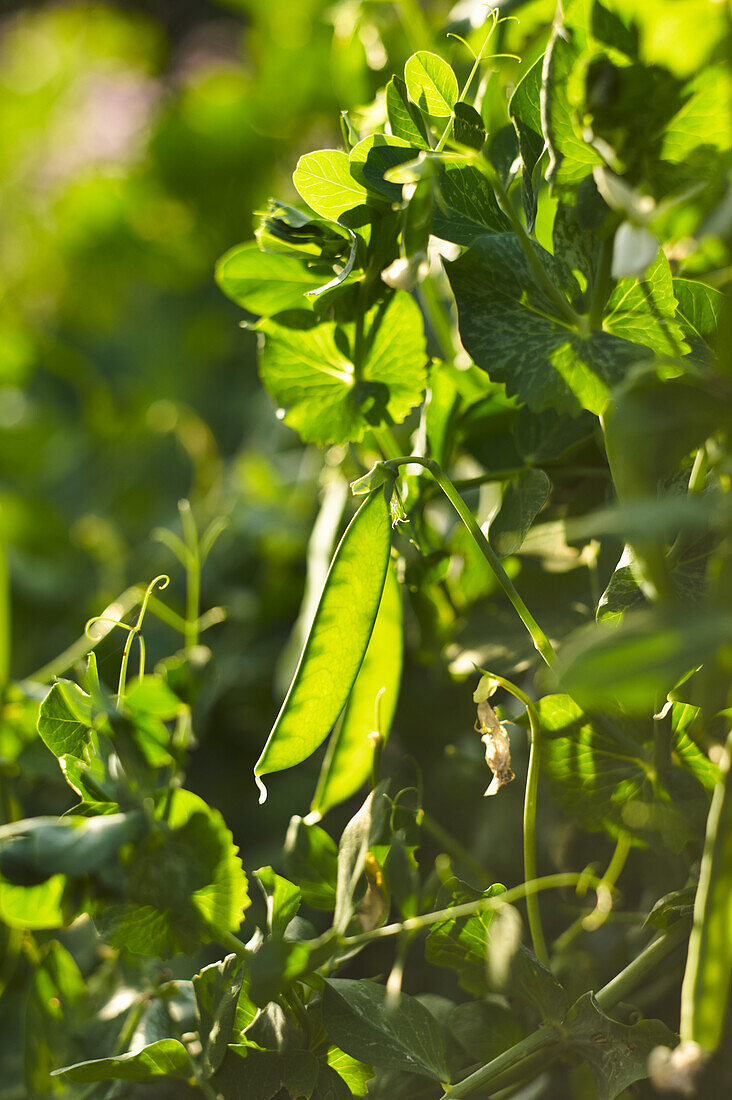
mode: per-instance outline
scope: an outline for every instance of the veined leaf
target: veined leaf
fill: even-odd
[[[390,1004],[385,987],[363,980],[331,979],[325,982],[324,1010],[326,1031],[334,1043],[357,1059],[380,1068],[404,1070],[428,1076],[443,1083],[449,1079],[444,1033],[437,1021],[419,1001],[403,993],[395,1004]]]
[[[357,181],[393,202],[399,202],[402,197],[402,189],[400,185],[386,181],[383,176],[390,169],[415,159],[420,150],[399,137],[392,137],[381,134],[373,134],[360,141],[349,153],[352,174]]]
[[[263,751],[255,767],[256,777],[291,767],[311,755],[331,730],[347,699],[362,663],[374,625],[384,585],[391,542],[391,525],[388,494],[380,487],[370,494],[352,520],[336,551],[293,682]]]
[[[305,440],[324,445],[359,441],[369,429],[380,422],[401,423],[421,399],[426,380],[426,351],[423,321],[418,307],[408,293],[400,290],[386,303],[376,306],[365,315],[361,359],[358,370],[354,361],[356,337],[355,322],[313,324],[311,315],[301,313],[262,322],[259,328],[266,336],[259,363],[262,381],[276,403],[286,409],[284,420]]]
[[[62,1075],[71,1081],[82,1083],[112,1080],[142,1082],[160,1078],[187,1079],[193,1074],[193,1067],[186,1047],[177,1039],[167,1038],[154,1042],[138,1051],[111,1057],[82,1062],[53,1071],[53,1076]]]
[[[327,1064],[340,1075],[348,1087],[352,1096],[362,1096],[366,1095],[369,1080],[374,1077],[373,1069],[342,1051],[338,1047],[332,1046],[327,1053]]]
[[[516,88],[509,102],[508,110],[518,138],[519,153],[522,161],[522,204],[529,230],[533,229],[537,211],[537,193],[533,181],[534,172],[544,150],[545,142],[542,130],[540,101],[542,81],[543,58],[539,58],[522,78]]]
[[[707,359],[715,347],[720,314],[724,300],[723,293],[700,282],[683,278],[673,278],[673,290],[678,303],[677,319],[680,324],[682,331],[694,354]]]
[[[546,137],[549,154],[548,178],[557,187],[574,187],[591,172],[594,165],[602,163],[601,155],[583,139],[579,116],[585,105],[576,103],[577,88],[584,85],[575,79],[575,70],[587,41],[587,30],[582,17],[587,7],[582,0],[576,0],[565,7],[563,24],[556,26],[543,61],[541,105],[542,130]]]
[[[616,286],[607,304],[603,328],[609,332],[650,348],[660,355],[679,355],[689,349],[684,341],[681,327],[675,317],[677,305],[669,264],[663,251],[659,250],[658,256],[643,280],[621,279]]]
[[[296,815],[290,821],[283,854],[285,872],[298,885],[305,903],[319,909],[333,910],[335,906],[338,853],[337,846],[330,836],[320,827]]]
[[[453,135],[457,143],[480,151],[484,146],[487,134],[483,120],[478,111],[468,103],[457,102],[454,109]]]
[[[496,909],[487,909],[482,912],[466,917],[448,919],[433,926],[428,934],[425,945],[425,957],[427,962],[435,966],[447,967],[456,971],[461,987],[476,995],[482,995],[489,990],[487,962],[487,945],[490,926],[496,915]],[[497,883],[481,894],[457,879],[453,879],[442,888],[437,901],[443,906],[457,905],[483,897],[490,898],[498,896],[505,892],[505,887]]]
[[[386,801],[384,791],[386,783],[382,783],[368,794],[363,804],[344,829],[339,845],[336,899],[333,926],[337,934],[345,933],[355,909],[354,896],[363,872],[369,850],[379,839],[383,829],[386,810]]]
[[[247,891],[247,880],[230,833],[221,815],[193,793],[182,789],[174,792],[167,820],[137,847],[127,870],[126,901],[103,907],[95,918],[97,925],[113,946],[124,947],[136,954],[168,957],[181,951],[193,953],[201,943],[215,941],[217,936],[238,929],[244,910],[250,903]],[[168,799],[166,792],[156,797],[158,815]]]
[[[41,706],[38,722],[38,731],[49,749],[56,756],[69,755],[80,758],[89,737],[91,725],[91,698],[77,684],[68,680],[60,680],[51,687]]]
[[[369,737],[376,729],[385,742],[388,737],[400,688],[403,647],[403,632],[401,590],[393,570],[389,569],[370,641],[343,715],[333,734],[310,809],[321,816],[356,792],[368,779],[373,759],[374,747]]]
[[[547,501],[551,487],[550,479],[543,470],[530,468],[523,471],[510,480],[504,494],[500,509],[491,523],[489,533],[491,544],[499,555],[504,557],[518,552],[536,517]]]
[[[613,836],[624,830],[645,844],[660,837],[673,851],[679,852],[703,822],[707,801],[699,785],[691,779],[690,772],[703,782],[695,770],[694,747],[688,738],[675,734],[673,743],[676,754],[675,766],[658,769],[653,764],[653,732],[650,720],[635,721],[619,716],[612,722],[585,714],[569,695],[550,695],[540,701],[539,710],[543,732],[543,764],[555,800],[562,810],[588,830],[604,829]]]
[[[585,337],[567,326],[557,315],[556,307],[538,284],[516,237],[508,232],[480,238],[460,259],[445,265],[458,307],[460,333],[464,346],[479,367],[487,371],[494,382],[505,382],[508,394],[516,394],[535,412],[549,408],[575,415],[584,409],[599,414],[605,405],[612,385],[621,380],[629,364],[647,355],[647,351],[611,333],[593,332]],[[561,289],[563,278],[553,258],[536,244],[535,249],[551,280]]]
[[[254,872],[264,892],[267,905],[267,923],[272,936],[283,939],[287,926],[297,913],[302,903],[302,896],[300,890],[294,883],[275,873],[271,867],[263,867]]]
[[[418,107],[410,101],[405,83],[400,77],[395,75],[390,80],[386,89],[386,108],[388,124],[393,136],[400,138],[411,144],[425,149],[429,148],[426,125],[423,117]]]
[[[217,1070],[224,1058],[232,1035],[243,978],[241,962],[234,954],[203,968],[200,973],[194,976],[192,982],[195,995],[199,1037],[202,1047],[201,1058],[205,1074],[209,1077]]]
[[[470,245],[479,237],[488,233],[504,232],[510,229],[510,222],[498,205],[494,192],[487,179],[478,169],[459,158],[448,158],[444,159],[439,174],[436,178],[437,198],[434,209],[432,231],[437,237],[464,245]]]
[[[408,93],[413,102],[425,113],[434,117],[449,117],[452,113],[459,94],[457,79],[451,67],[439,55],[426,51],[418,51],[409,58],[405,65],[405,81]]]
[[[599,1007],[592,993],[586,993],[572,1006],[563,1023],[562,1028],[566,1043],[590,1064],[595,1077],[598,1100],[612,1100],[635,1082],[649,1077],[648,1058],[655,1046],[674,1046],[677,1038],[661,1020],[642,1020],[632,1025],[622,1024],[606,1015]]]
[[[218,284],[225,294],[239,305],[253,313],[266,316],[293,309],[312,309],[311,300],[304,295],[321,286],[332,277],[332,270],[325,266],[314,268],[305,264],[301,259],[288,255],[261,251],[255,243],[235,246],[220,258],[216,266],[216,277]]]
[[[343,214],[365,204],[372,197],[367,189],[355,179],[352,173],[348,154],[338,150],[321,150],[303,155],[298,162],[293,177],[293,182],[299,194],[312,210],[323,217],[337,222]]]

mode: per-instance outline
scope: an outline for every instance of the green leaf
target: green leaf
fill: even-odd
[[[267,923],[272,935],[278,938],[282,938],[290,921],[294,918],[299,910],[302,900],[302,896],[298,887],[283,877],[275,873],[271,867],[263,867],[254,872],[264,892],[267,904]]]
[[[317,909],[334,910],[335,904],[338,854],[337,847],[332,839],[322,828],[296,815],[292,817],[287,833],[283,852],[284,870],[299,887],[305,903]]]
[[[644,355],[644,350],[612,334],[596,331],[585,337],[567,327],[537,282],[515,235],[503,233],[479,239],[460,259],[445,265],[458,307],[460,335],[466,349],[478,366],[487,371],[494,382],[505,382],[508,394],[517,394],[535,413],[551,408],[574,416],[584,409],[599,414],[605,406],[611,386],[622,378],[628,365]],[[536,244],[535,249],[551,280],[561,288],[561,276],[552,257]]]
[[[694,906],[694,920],[689,946],[681,1000],[681,1035],[683,1040],[694,1040],[708,1050],[715,1050],[722,1040],[732,977],[732,940],[728,932],[732,924],[732,770],[730,763],[731,736],[727,741],[721,778],[716,787],[708,819],[699,883]]]
[[[504,232],[510,228],[510,222],[499,206],[492,188],[483,174],[478,169],[459,158],[444,157],[437,179],[437,199],[434,210],[432,232],[440,238],[464,245],[472,245],[474,241],[488,232],[495,233]]]
[[[388,738],[400,688],[403,646],[403,622],[401,590],[393,570],[389,568],[370,641],[341,720],[333,733],[309,812],[322,815],[354,794],[369,778],[375,748],[369,736],[376,730],[385,742]]]
[[[398,184],[386,181],[383,176],[390,169],[415,159],[420,150],[403,139],[380,134],[373,134],[360,141],[349,153],[351,172],[355,179],[365,187],[383,196],[393,202],[400,202],[402,198],[402,187]]]
[[[0,827],[0,871],[8,881],[23,886],[37,885],[57,874],[80,877],[93,873],[109,862],[124,845],[139,838],[146,829],[145,815],[138,811],[127,813],[91,817],[33,818]]]
[[[529,231],[533,230],[537,212],[537,188],[534,184],[534,173],[544,149],[545,142],[542,130],[540,98],[541,94],[543,57],[537,60],[521,79],[509,101],[508,112],[516,131],[522,166],[522,202],[524,213]]]
[[[83,1017],[87,990],[84,979],[70,953],[59,942],[53,941],[41,948],[38,961],[31,972],[26,1004],[24,1035],[25,1084],[30,1096],[68,1095],[68,1087],[62,1080],[52,1075],[59,1065],[70,1059],[84,1057],[78,1032],[74,1034],[74,1025],[78,1026]]]
[[[308,1051],[296,1050],[260,1051],[245,1047],[232,1046],[226,1059],[213,1081],[217,1093],[227,1100],[270,1100],[284,1089],[287,1096],[303,1100],[347,1100],[351,1094],[344,1082],[335,1071]]]
[[[107,936],[112,946],[124,947],[136,954],[155,955],[166,958],[181,951],[193,954],[203,942],[210,942],[225,933],[238,930],[244,909],[250,904],[247,892],[247,880],[230,833],[220,814],[192,792],[180,789],[174,792],[168,819],[136,848],[127,870],[126,901],[104,907],[95,919],[102,935]],[[166,792],[156,798],[158,815],[168,799]]]
[[[0,919],[11,928],[38,930],[59,928],[65,923],[62,902],[67,878],[60,874],[54,874],[44,882],[34,886],[19,886],[0,879]]]
[[[700,282],[681,278],[673,278],[673,291],[678,303],[677,319],[680,324],[681,329],[695,356],[707,359],[715,347],[720,315],[724,297],[722,293]]]
[[[648,1077],[648,1058],[655,1046],[674,1047],[677,1038],[661,1020],[643,1020],[632,1025],[621,1024],[607,1016],[599,1007],[592,993],[588,991],[572,1006],[563,1024],[566,1044],[589,1063],[595,1076],[598,1100],[612,1100],[635,1082]]]
[[[429,143],[425,121],[420,111],[409,99],[406,84],[399,76],[393,75],[386,88],[386,110],[388,123],[393,136],[402,139],[410,144],[425,149],[429,148]]]
[[[626,831],[644,843],[657,842],[659,836],[673,851],[678,851],[693,837],[700,808],[703,815],[707,802],[698,785],[679,767],[668,767],[657,771],[653,764],[653,731],[648,720],[640,724],[618,717],[612,725],[605,719],[587,716],[568,695],[545,696],[538,707],[543,731],[543,765],[555,800],[562,810],[588,830],[606,829],[613,837],[620,831]]]
[[[527,464],[539,465],[549,459],[556,459],[592,436],[597,426],[596,418],[587,412],[577,417],[561,416],[550,409],[540,414],[531,413],[527,408],[522,407],[517,415],[514,426],[514,439],[518,452]]]
[[[184,705],[162,678],[158,676],[150,675],[134,682],[131,688],[125,694],[125,708],[136,717],[148,717],[167,721],[177,716],[185,709]]]
[[[338,150],[322,150],[308,153],[300,158],[293,174],[293,182],[302,199],[318,214],[327,219],[338,221],[343,214],[365,204],[372,197],[368,190],[353,177],[348,154]]]
[[[547,501],[551,487],[550,479],[543,470],[530,468],[523,471],[509,481],[504,493],[500,509],[491,523],[489,533],[491,545],[500,556],[504,557],[518,552],[535,519]]]
[[[653,714],[658,700],[662,700],[687,671],[709,660],[714,660],[718,649],[732,642],[732,623],[729,616],[712,609],[703,609],[692,615],[686,609],[670,613],[642,610],[627,611],[620,627],[604,623],[581,628],[573,633],[563,646],[557,671],[563,687],[586,709],[617,711],[621,708],[631,714]]]
[[[225,1056],[235,1022],[243,978],[241,960],[233,954],[202,969],[192,980],[196,1003],[199,1037],[201,1044],[201,1062],[204,1073],[209,1077],[218,1069]]]
[[[456,970],[461,988],[476,995],[485,994],[489,989],[487,962],[487,946],[490,926],[496,915],[496,909],[488,909],[472,916],[447,919],[432,926],[425,942],[425,958],[429,964]],[[439,891],[437,903],[440,908],[498,896],[505,892],[505,886],[496,883],[482,894],[454,877]]]
[[[402,993],[397,1001],[391,1004],[385,988],[364,980],[332,979],[325,982],[324,1019],[328,1035],[337,1046],[359,1060],[380,1068],[404,1070],[429,1076],[442,1083],[450,1079],[443,1031],[431,1013],[414,998]]]
[[[456,142],[479,151],[483,148],[486,140],[486,130],[481,116],[475,108],[465,102],[457,102],[454,107],[453,136]]]
[[[638,741],[635,755],[626,747],[621,747],[603,727],[593,723],[568,694],[544,696],[538,705],[542,731],[542,764],[555,800],[562,810],[589,830],[598,830],[607,826],[617,829],[629,828],[624,808],[629,801],[648,794],[648,763],[642,743]]]
[[[59,680],[51,688],[41,705],[38,723],[38,731],[47,746],[55,756],[69,755],[80,759],[90,736],[91,720],[91,698],[73,682],[68,680]]]
[[[448,1025],[451,1032],[465,1049],[472,1060],[487,1063],[521,1039],[521,1029],[517,1019],[505,1003],[494,1001],[470,1001],[455,1006],[448,1019]]]
[[[70,1081],[83,1083],[112,1080],[143,1082],[161,1078],[186,1079],[192,1077],[193,1067],[185,1046],[177,1039],[167,1038],[155,1042],[137,1051],[117,1056],[82,1062],[54,1071],[54,1075],[61,1074]]]
[[[405,65],[405,82],[410,99],[423,111],[433,117],[450,117],[459,95],[457,79],[451,67],[439,55],[426,51],[418,51],[409,58]]]
[[[336,897],[333,927],[337,934],[345,934],[355,908],[354,896],[364,868],[369,848],[378,841],[383,828],[387,810],[384,788],[385,784],[381,784],[370,792],[363,804],[344,829],[339,846]]]
[[[675,319],[677,305],[669,263],[660,249],[657,258],[642,281],[625,278],[618,281],[607,304],[603,327],[606,331],[652,349],[659,355],[679,355],[689,348],[684,341],[681,327]]]
[[[549,154],[547,177],[554,186],[561,188],[574,187],[591,172],[594,165],[602,163],[601,155],[583,139],[582,117],[585,111],[583,81],[577,79],[575,71],[581,64],[580,58],[586,42],[586,28],[572,17],[585,9],[584,0],[576,0],[565,8],[565,23],[556,25],[544,59],[542,99],[542,128],[546,138]]]
[[[380,486],[369,495],[353,518],[336,551],[292,685],[255,768],[256,778],[290,767],[309,757],[326,737],[344,706],[362,663],[374,625],[384,585],[391,543],[391,522],[387,496]]]
[[[367,1094],[368,1081],[374,1077],[374,1071],[372,1067],[361,1062],[332,1045],[327,1052],[327,1062],[330,1067],[339,1074],[347,1086],[352,1096],[363,1096]]]
[[[426,351],[423,321],[418,307],[408,293],[399,291],[386,303],[375,306],[364,316],[360,363],[358,370],[354,361],[357,339],[355,322],[314,324],[310,314],[296,313],[262,322],[260,328],[266,337],[259,364],[262,381],[276,403],[285,409],[284,421],[304,439],[324,446],[333,443],[359,442],[370,428],[382,422],[401,423],[422,397],[426,379]]]
[[[232,248],[220,258],[216,266],[216,280],[223,292],[239,305],[253,313],[268,316],[287,310],[312,308],[310,300],[305,297],[306,293],[318,288],[332,276],[332,270],[324,266],[314,268],[307,266],[301,259],[292,256],[261,251],[257,244],[249,243]]]

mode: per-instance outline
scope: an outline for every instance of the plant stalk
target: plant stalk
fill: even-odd
[[[498,1084],[499,1079],[538,1052],[546,1050],[562,1038],[561,1025],[545,1024],[494,1059],[445,1091],[440,1100],[458,1100],[471,1094],[479,1089],[487,1090]],[[631,963],[595,995],[595,1000],[602,1011],[607,1012],[625,998],[644,978],[685,941],[688,936],[688,928],[685,921],[679,921],[645,948]]]
[[[548,666],[552,666],[556,656],[550,641],[527,608],[472,513],[450,480],[437,463],[433,460],[415,456],[405,456],[390,460],[385,465],[393,469],[402,465],[417,464],[428,470],[439,486],[472,536],[476,544],[488,563],[498,582],[524,624],[537,651]]]

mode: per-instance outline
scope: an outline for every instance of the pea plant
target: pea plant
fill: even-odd
[[[260,375],[281,420],[324,457],[321,506],[299,631],[304,644],[289,689],[253,771],[262,802],[282,771],[305,763],[328,741],[316,784],[292,817],[278,864],[245,872],[223,816],[184,786],[205,649],[199,636],[219,615],[200,611],[200,573],[222,525],[199,532],[188,508],[181,512],[183,535],[162,535],[188,577],[185,618],[163,604],[163,576],[88,626],[88,638],[63,658],[48,692],[33,680],[5,690],[18,740],[32,720],[78,801],[63,817],[24,818],[8,804],[0,834],[0,907],[9,959],[24,951],[33,967],[25,1012],[25,1087],[30,1097],[202,1096],[238,1100],[376,1098],[431,1100],[516,1094],[533,1081],[536,1096],[700,1095],[731,1080],[723,1042],[732,971],[732,741],[729,734],[732,633],[729,282],[730,73],[728,12],[723,4],[566,0],[519,67],[506,49],[507,21],[487,8],[484,24],[412,54],[368,108],[341,119],[341,147],[304,153],[293,173],[294,193],[262,211],[255,239],[220,259],[216,278],[258,335]],[[418,748],[427,731],[452,749],[440,767],[462,774],[469,816],[493,828],[493,846],[517,844],[522,856],[506,883],[430,812]],[[450,671],[476,729],[434,731],[431,713],[398,703],[402,678],[417,664]],[[151,610],[182,631],[185,648],[146,672],[143,627]],[[116,690],[101,682],[93,652],[101,634],[123,628],[127,636]],[[92,943],[93,966],[48,932],[63,927]],[[195,972],[191,961],[204,944],[213,960]],[[573,837],[563,856],[551,838]]]

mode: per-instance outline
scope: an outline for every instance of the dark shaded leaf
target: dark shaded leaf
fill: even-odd
[[[441,1082],[449,1080],[443,1031],[431,1013],[413,998],[403,993],[393,1004],[389,1002],[385,988],[363,980],[331,979],[326,982],[324,1001],[325,1025],[330,1037],[339,1047],[359,1060],[381,1068],[407,1070],[415,1073],[428,1075]]]

